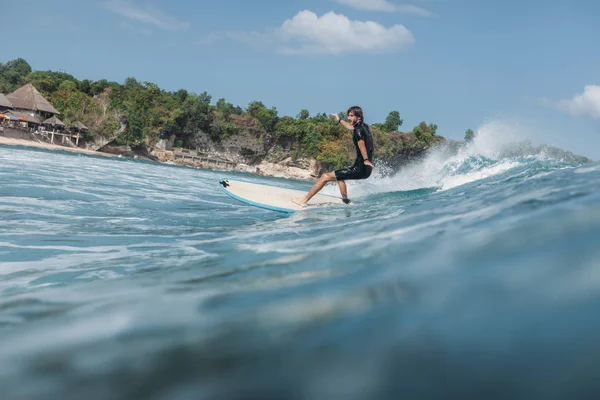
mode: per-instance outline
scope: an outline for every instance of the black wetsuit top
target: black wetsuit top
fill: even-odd
[[[360,140],[364,141],[369,161],[372,162],[373,150],[373,138],[370,129],[367,124],[360,122],[354,125],[353,140],[356,150],[357,155],[353,166],[335,171],[336,180],[366,179],[371,175],[372,168],[364,164],[364,160],[359,148],[358,143]]]
[[[364,122],[360,122],[354,125],[353,137],[353,141],[355,146],[357,155],[355,163],[359,161],[364,163],[364,160],[359,148],[358,143],[360,140],[364,140],[367,153],[369,161],[371,160],[373,153],[373,141],[371,132],[369,126],[363,123]]]

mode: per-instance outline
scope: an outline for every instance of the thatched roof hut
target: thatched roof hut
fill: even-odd
[[[38,125],[42,123],[41,118],[40,120],[38,116],[29,114],[29,113],[20,112],[12,110],[8,110],[10,111],[5,111],[4,114],[10,118],[8,119],[16,120],[24,122],[29,122],[34,124],[38,124]]]
[[[84,125],[84,124],[79,121],[75,121],[71,126],[73,128],[75,128],[81,131],[87,131],[90,129]]]
[[[26,84],[10,94],[6,95],[6,98],[13,104],[14,108],[28,110],[45,112],[53,114],[60,114],[39,92],[32,84]]]
[[[13,108],[13,106],[11,102],[9,101],[5,95],[0,93],[0,109],[11,108]]]
[[[66,125],[62,121],[55,116],[52,117],[43,121],[44,126],[45,125],[56,126],[64,127]]]

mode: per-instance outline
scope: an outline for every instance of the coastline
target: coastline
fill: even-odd
[[[225,171],[250,173],[259,176],[265,176],[289,179],[304,180],[314,181],[316,178],[313,172],[305,169],[273,163],[264,162],[256,166],[241,165],[231,168],[223,168],[216,166],[204,166],[200,163],[198,163],[174,160],[170,157],[158,157],[154,161],[161,164],[187,166],[192,168]],[[82,154],[109,157],[122,157],[122,155],[79,148],[52,144],[33,141],[33,140],[10,138],[0,135],[0,145],[28,147],[50,150],[59,150]],[[127,157],[130,158],[139,158],[137,157]]]
[[[109,157],[118,157],[118,155],[106,153],[90,150],[80,148],[76,148],[46,143],[36,142],[31,140],[10,138],[5,137],[0,135],[0,144],[12,146],[33,147],[42,149],[53,150],[59,150],[90,155],[97,155]]]

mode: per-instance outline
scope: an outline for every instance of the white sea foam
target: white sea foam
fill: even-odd
[[[414,190],[424,188],[436,188],[445,190],[504,173],[509,170],[521,166],[527,157],[515,157],[514,154],[519,154],[519,148],[524,144],[518,141],[525,136],[521,128],[517,125],[499,121],[492,121],[486,123],[479,128],[474,139],[454,152],[444,147],[437,147],[433,149],[422,159],[404,166],[400,171],[392,176],[385,176],[380,169],[376,168],[372,178],[365,182],[349,182],[349,190],[359,197],[382,193]],[[335,188],[330,187],[329,191],[335,193]]]

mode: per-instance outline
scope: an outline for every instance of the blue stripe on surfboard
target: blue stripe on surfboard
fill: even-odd
[[[288,213],[293,213],[300,210],[294,210],[276,207],[254,202],[240,197],[235,195],[227,190],[220,182],[223,180],[229,180],[227,179],[219,179],[218,181],[221,188],[227,195],[246,204],[261,208],[279,212]],[[250,181],[245,183],[251,183]],[[270,186],[272,185],[264,185],[266,186]]]

